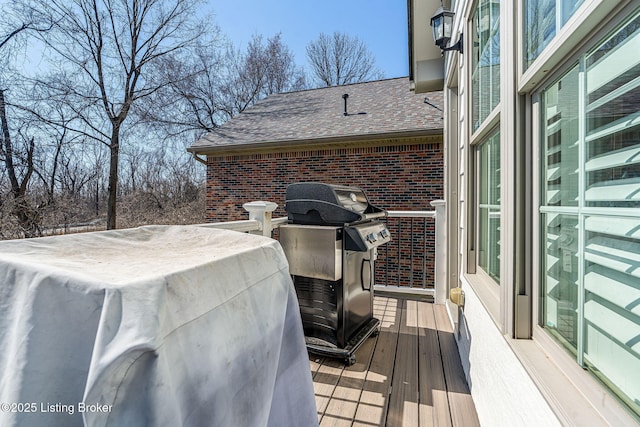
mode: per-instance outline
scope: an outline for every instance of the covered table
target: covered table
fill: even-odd
[[[284,255],[278,241],[259,236],[195,226],[153,226],[134,229],[0,242],[0,426],[285,426],[304,426],[318,424],[313,389],[297,300]]]

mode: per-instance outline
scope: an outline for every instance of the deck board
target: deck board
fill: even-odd
[[[454,427],[458,426],[471,427],[480,426],[479,422],[473,401],[471,397],[459,356],[442,358],[447,388],[447,397],[449,401],[449,406],[457,409],[451,412],[452,424]],[[457,347],[449,319],[444,305],[435,305],[434,310],[438,332],[438,337],[442,354],[450,354],[457,353]]]
[[[393,370],[396,351],[399,323],[397,317],[400,311],[397,305],[398,300],[380,299],[375,301],[384,301],[384,312],[379,318],[381,322],[380,335],[369,340],[375,340],[375,350],[366,374],[366,380],[354,420],[353,426],[361,426],[383,425],[387,418],[388,404],[388,398],[391,388],[390,380]],[[360,358],[360,350],[356,354],[356,361]]]
[[[328,358],[317,361],[320,365],[315,375],[313,376],[314,390],[316,398],[316,404],[320,421],[332,398],[335,389],[344,369],[344,365],[341,361]]]
[[[320,427],[326,427],[351,426],[356,413],[357,407],[360,400],[366,377],[367,368],[369,367],[373,353],[375,344],[375,340],[367,340],[362,346],[358,354],[357,359],[355,364],[344,369],[334,391],[330,401],[320,421]]]
[[[397,348],[392,379],[392,386],[386,425],[392,427],[415,427],[419,426],[418,411],[418,363],[417,316],[416,301],[400,300],[402,304],[400,312],[400,324]]]
[[[339,360],[310,355],[310,367],[314,384],[320,427],[337,426],[474,426],[479,425],[477,416],[460,362],[454,337],[444,307],[423,301],[382,297],[376,297],[374,303],[374,314],[381,322],[380,334],[367,340],[356,352],[356,364],[347,367]]]
[[[420,402],[419,409],[421,426],[447,427],[451,426],[451,418],[446,391],[446,385],[434,310],[434,304],[419,301],[418,324],[419,357],[422,362],[418,372],[420,387]]]

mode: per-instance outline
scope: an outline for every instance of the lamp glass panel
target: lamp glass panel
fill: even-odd
[[[444,15],[443,20],[443,36],[449,39],[451,38],[453,22],[453,16],[449,15]]]
[[[443,16],[439,15],[441,16],[434,17],[432,20],[432,28],[434,41],[435,41],[437,45],[439,43],[437,42],[443,38]]]

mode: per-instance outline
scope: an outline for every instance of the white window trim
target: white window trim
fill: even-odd
[[[491,135],[497,128],[500,122],[501,108],[502,102],[499,102],[497,105],[487,117],[476,131],[471,135],[470,142],[470,146],[476,146],[487,140],[487,137]]]
[[[571,356],[542,328],[538,326],[533,326],[533,340],[524,340],[506,339],[526,370],[563,425],[570,426],[591,426],[634,425],[638,423],[618,401],[615,397],[611,394],[594,378],[579,366]]]
[[[541,206],[540,194],[541,178],[540,166],[541,158],[541,122],[544,116],[540,110],[539,91],[553,79],[561,76],[574,66],[585,50],[581,48],[582,53],[577,52],[568,56],[561,65],[559,61],[553,64],[543,63],[540,57],[532,65],[540,69],[544,66],[556,66],[552,75],[544,74],[544,79],[532,85],[538,87],[531,98],[532,104],[532,132],[531,139],[535,164],[532,170],[532,182],[533,197],[532,204],[538,212],[533,216],[532,233],[533,237],[532,262],[535,267],[532,271],[532,309],[533,317],[532,340],[520,340],[506,339],[555,413],[563,424],[576,426],[587,425],[594,426],[603,425],[635,425],[639,422],[596,378],[577,363],[576,358],[565,349],[540,325],[541,306],[540,302],[542,274],[540,263],[541,244],[539,238],[542,225],[541,214],[547,212],[588,215],[611,214],[611,210],[607,208],[573,207],[555,207],[549,210]],[[620,23],[620,18],[601,26],[591,24],[591,33],[594,37],[585,37],[589,43],[602,38],[604,34]],[[637,216],[637,210],[632,208],[616,208],[616,214],[622,216]],[[629,2],[622,2],[624,6],[629,6],[629,10],[635,10],[636,5],[631,7]],[[607,4],[608,10],[613,10],[617,5]],[[528,83],[520,80],[520,90]],[[584,169],[584,161],[579,163]],[[600,2],[587,2],[586,5]],[[559,36],[553,42],[558,42]],[[621,11],[620,16],[626,15]],[[568,23],[563,29],[567,29]]]
[[[472,274],[470,273],[465,273],[464,277],[477,295],[483,306],[489,314],[496,325],[502,330],[501,323],[500,298],[501,290],[499,285],[481,268],[477,266],[476,272]],[[477,263],[477,257],[475,261]]]
[[[524,71],[524,60],[522,56],[522,48],[524,40],[524,31],[517,32],[518,36],[519,55],[517,59],[518,75],[518,93],[530,92],[539,86],[541,82],[547,78],[549,70],[554,70],[568,58],[573,56],[572,53],[581,48],[593,33],[593,28],[598,28],[600,23],[607,20],[607,17],[615,15],[623,8],[629,4],[629,0],[622,1],[602,0],[586,0],[566,23],[530,66]],[[523,18],[521,15],[518,19],[521,28],[523,28]]]
[[[463,276],[473,288],[483,305],[494,321],[501,333],[511,335],[513,331],[512,322],[514,311],[512,301],[514,293],[512,289],[513,284],[511,278],[514,266],[508,265],[513,254],[513,232],[512,223],[513,207],[509,206],[513,189],[513,165],[510,157],[513,152],[513,131],[515,124],[511,117],[515,102],[505,98],[505,94],[514,93],[516,81],[500,78],[500,98],[494,108],[474,132],[472,119],[467,121],[466,130],[470,136],[467,148],[469,153],[466,157],[468,162],[465,172],[467,174],[466,187],[476,189],[479,178],[478,171],[478,146],[484,142],[496,131],[500,131],[500,180],[501,184],[500,261],[500,284],[496,283],[478,264],[478,201],[475,197],[465,201],[467,235],[466,240],[468,245],[473,238],[473,251],[467,245],[463,263],[464,267]],[[516,28],[512,18],[518,10],[512,2],[501,2],[499,18],[501,35],[500,39],[501,61],[500,70],[501,76],[514,75],[516,64],[503,60],[506,52],[512,52],[514,40],[503,34],[512,34]],[[467,2],[467,16],[472,17],[478,2]],[[472,90],[473,85],[471,73],[467,72],[466,84]],[[473,104],[469,101],[466,112],[467,117],[472,117]],[[473,19],[468,19],[467,24],[467,31],[470,35],[473,30]],[[467,43],[471,43],[472,37],[467,37]]]
[[[478,222],[479,218],[478,209],[479,205],[477,197],[473,197],[473,203],[466,203],[468,221],[473,223],[473,250],[467,249],[467,256],[475,268],[473,272],[464,271],[463,275],[478,296],[483,305],[501,331],[505,328],[502,322],[501,304],[503,288],[480,267],[478,261],[478,255],[479,237],[478,232],[479,226]],[[473,189],[474,195],[478,193],[477,188],[479,180],[479,148],[481,144],[487,142],[493,133],[500,132],[500,111],[498,106],[486,120],[481,128],[474,135],[468,148],[469,152],[469,161],[473,163],[472,169],[467,168],[467,173],[471,171],[468,182]],[[503,138],[500,134],[501,164],[503,160],[502,156]],[[504,204],[501,203],[500,217],[504,218]],[[501,231],[501,243],[503,240],[503,235]],[[501,261],[501,274],[503,269]],[[503,177],[501,173],[501,182]]]
[[[541,307],[539,302],[541,275],[541,268],[532,268],[532,311],[533,317],[532,340],[506,339],[510,346],[562,424],[568,426],[590,426],[633,425],[637,422],[617,400],[591,375],[577,364],[575,359],[538,324]],[[541,124],[542,116],[540,109],[541,105],[538,94],[534,94],[530,99],[531,105],[531,143],[535,165],[532,169],[532,206],[540,207],[541,172],[539,167],[540,161]],[[540,266],[540,252],[541,214],[534,214],[532,218],[532,262],[534,266]],[[566,208],[560,207],[554,211],[565,213],[574,213],[576,209],[572,207]],[[564,74],[567,70],[563,70],[558,75]]]

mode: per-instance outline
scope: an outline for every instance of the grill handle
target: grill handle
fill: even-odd
[[[383,218],[387,216],[387,212],[385,211],[381,211],[383,212],[378,212],[363,214],[362,217],[363,220],[368,220],[380,218]]]
[[[373,275],[374,273],[372,267],[372,263],[370,259],[362,259],[361,270],[361,285],[362,289],[366,291],[370,291],[373,280]],[[367,269],[369,274],[367,274],[365,269],[365,265],[368,265]],[[369,280],[365,280],[366,277]]]

